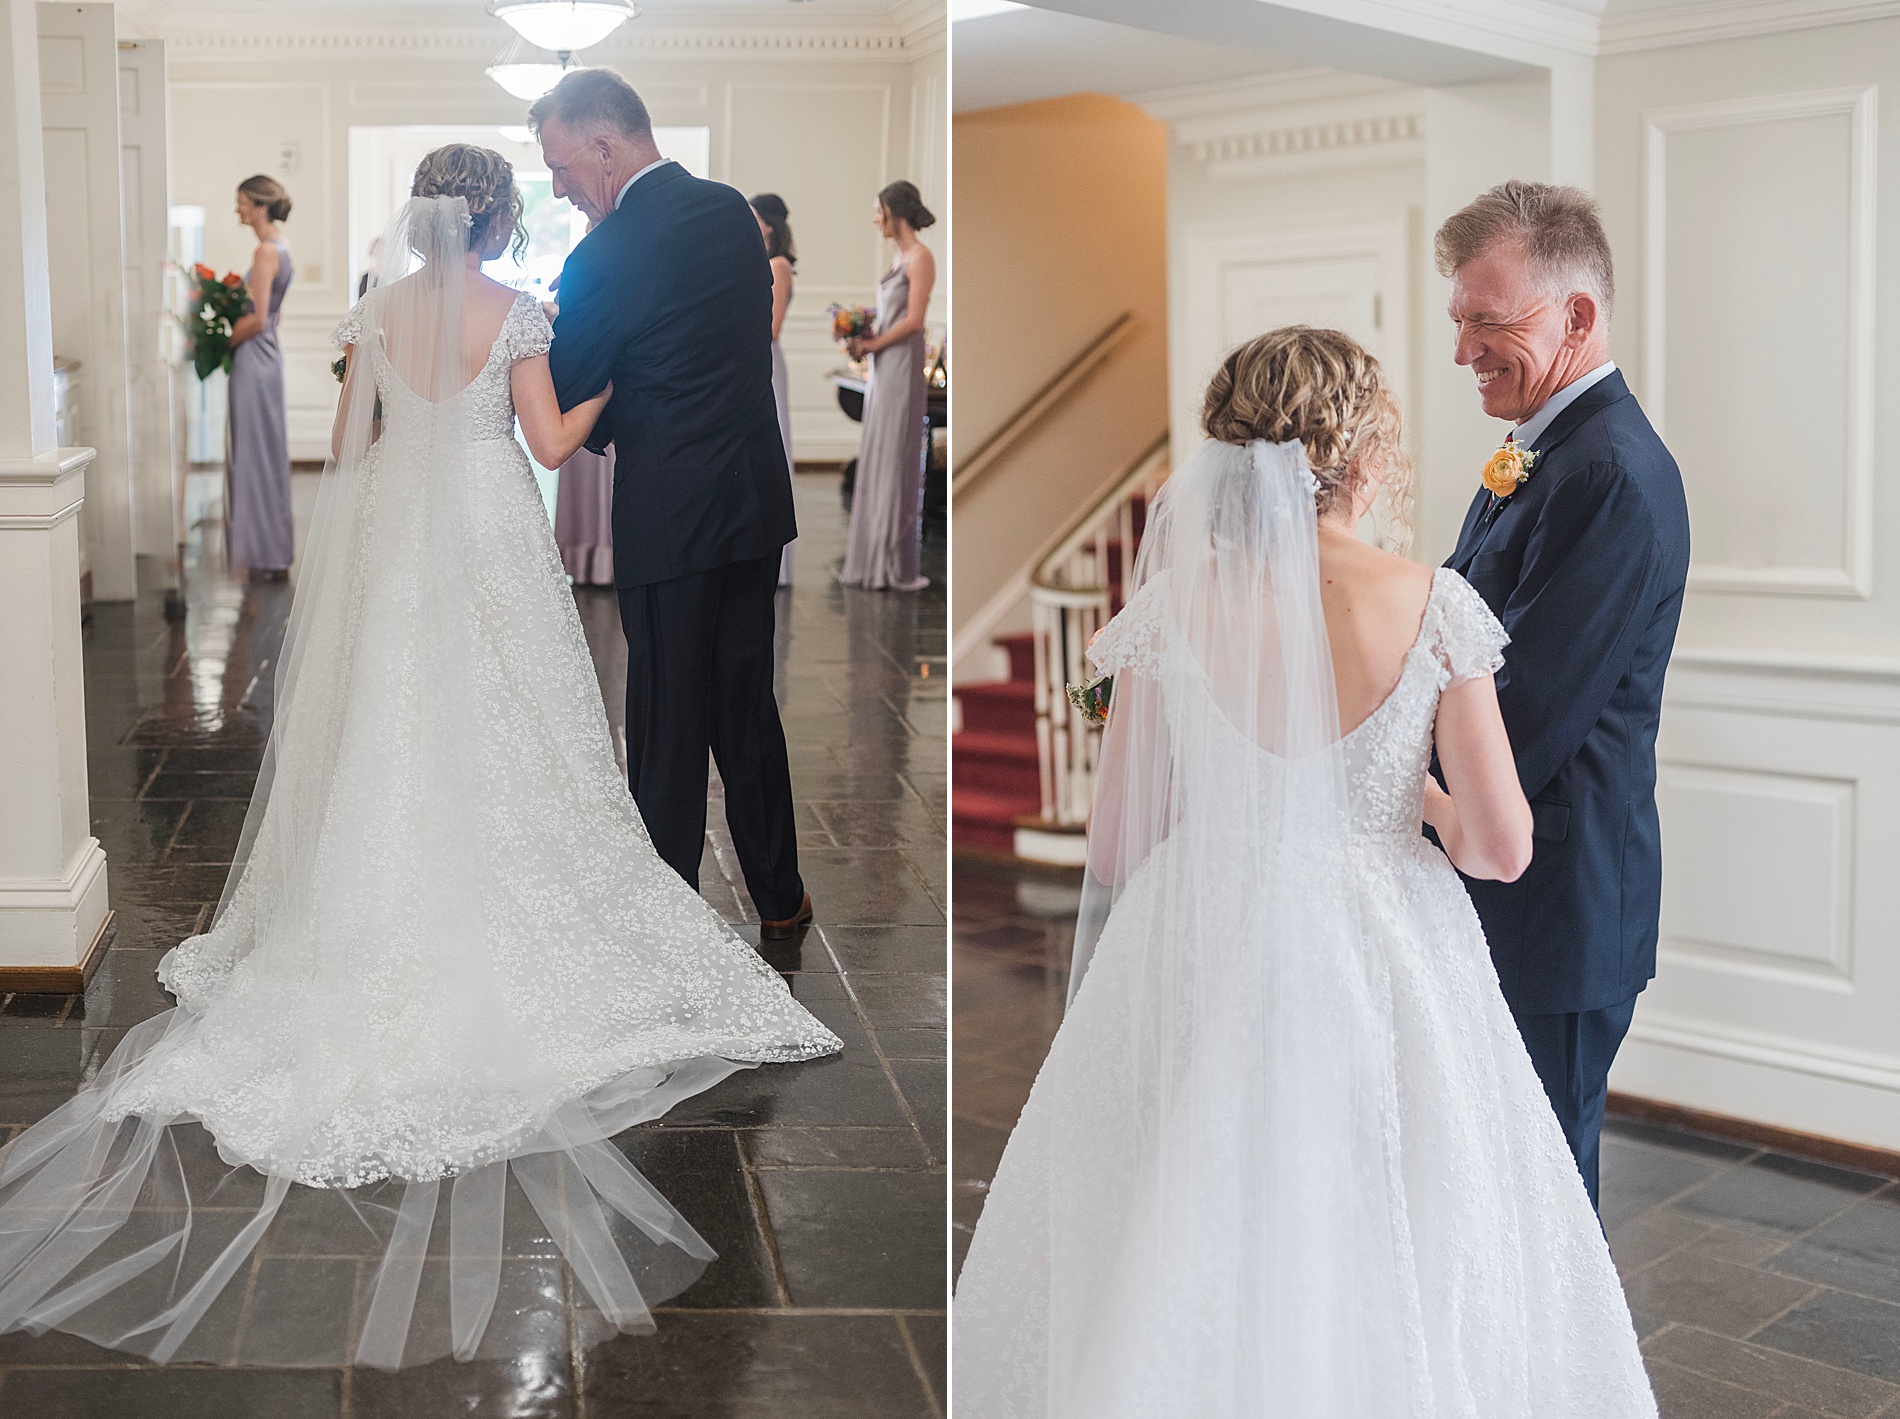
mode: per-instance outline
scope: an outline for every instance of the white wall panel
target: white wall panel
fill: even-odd
[[[1645,405],[1682,465],[1696,539],[1692,584],[1709,589],[1861,597],[1871,594],[1873,445],[1873,88],[1860,88],[1677,106],[1646,114]]]
[[[1900,1143],[1900,883],[1900,664],[1684,650],[1672,668],[1659,756],[1666,889],[1658,976],[1641,998],[1632,1030],[1612,1077],[1613,1087],[1687,1106],[1890,1148]]]

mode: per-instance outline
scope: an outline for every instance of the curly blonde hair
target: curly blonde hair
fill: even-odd
[[[1300,439],[1319,487],[1315,503],[1322,518],[1339,508],[1350,509],[1367,477],[1376,471],[1385,512],[1382,540],[1399,552],[1409,546],[1413,522],[1412,465],[1403,447],[1400,411],[1376,358],[1342,331],[1291,325],[1265,333],[1229,352],[1214,375],[1204,398],[1201,421],[1209,438],[1241,446],[1259,438],[1274,443]]]
[[[416,168],[410,195],[417,197],[448,196],[466,199],[471,221],[468,242],[471,250],[479,246],[504,213],[513,230],[509,248],[518,260],[526,249],[528,235],[523,220],[524,204],[509,161],[496,152],[473,145],[457,143],[438,148],[425,156]]]

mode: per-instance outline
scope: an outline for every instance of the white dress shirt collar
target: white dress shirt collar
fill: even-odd
[[[621,188],[615,199],[614,208],[618,209],[631,187],[642,178],[661,166],[672,161],[672,159],[661,157],[633,174]]]
[[[1516,444],[1527,447],[1534,445],[1559,415],[1584,393],[1616,370],[1615,362],[1608,361],[1579,377],[1555,393],[1529,418],[1515,427],[1511,437]]]

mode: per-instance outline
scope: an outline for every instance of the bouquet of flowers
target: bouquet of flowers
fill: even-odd
[[[877,314],[873,308],[862,306],[847,306],[834,303],[828,306],[827,311],[832,320],[832,335],[834,340],[840,343],[866,336],[874,332]]]
[[[1070,682],[1065,685],[1067,697],[1086,722],[1096,726],[1104,725],[1108,714],[1113,688],[1113,675],[1103,675],[1081,684]]]
[[[233,324],[244,312],[249,293],[241,277],[233,272],[220,278],[209,266],[198,264],[191,269],[195,288],[193,313],[181,318],[191,344],[194,370],[202,381],[216,368],[230,372],[232,361],[231,333]]]

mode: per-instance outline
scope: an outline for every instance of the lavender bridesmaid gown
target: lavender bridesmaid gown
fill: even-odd
[[[925,334],[920,330],[872,355],[872,376],[865,404],[848,549],[840,580],[846,585],[877,589],[917,590],[928,581],[919,575],[927,402]],[[877,295],[877,327],[885,330],[901,318],[909,305],[910,286],[907,267],[901,259],[880,283]]]
[[[615,450],[611,445],[603,455],[582,448],[560,467],[556,498],[555,537],[567,573],[577,585],[613,586],[614,578],[612,535],[612,495],[615,461]]]
[[[287,246],[278,240],[279,266],[269,293],[265,324],[257,335],[235,347],[228,386],[231,444],[228,468],[228,564],[253,570],[284,571],[291,566],[295,549],[283,358],[277,334],[283,299],[293,278],[293,262]]]
[[[784,446],[788,470],[795,471],[790,427],[788,367],[780,342],[775,338],[772,343],[772,383],[780,432]],[[783,546],[778,581],[779,586],[788,586],[792,583],[794,542],[788,542]]]

